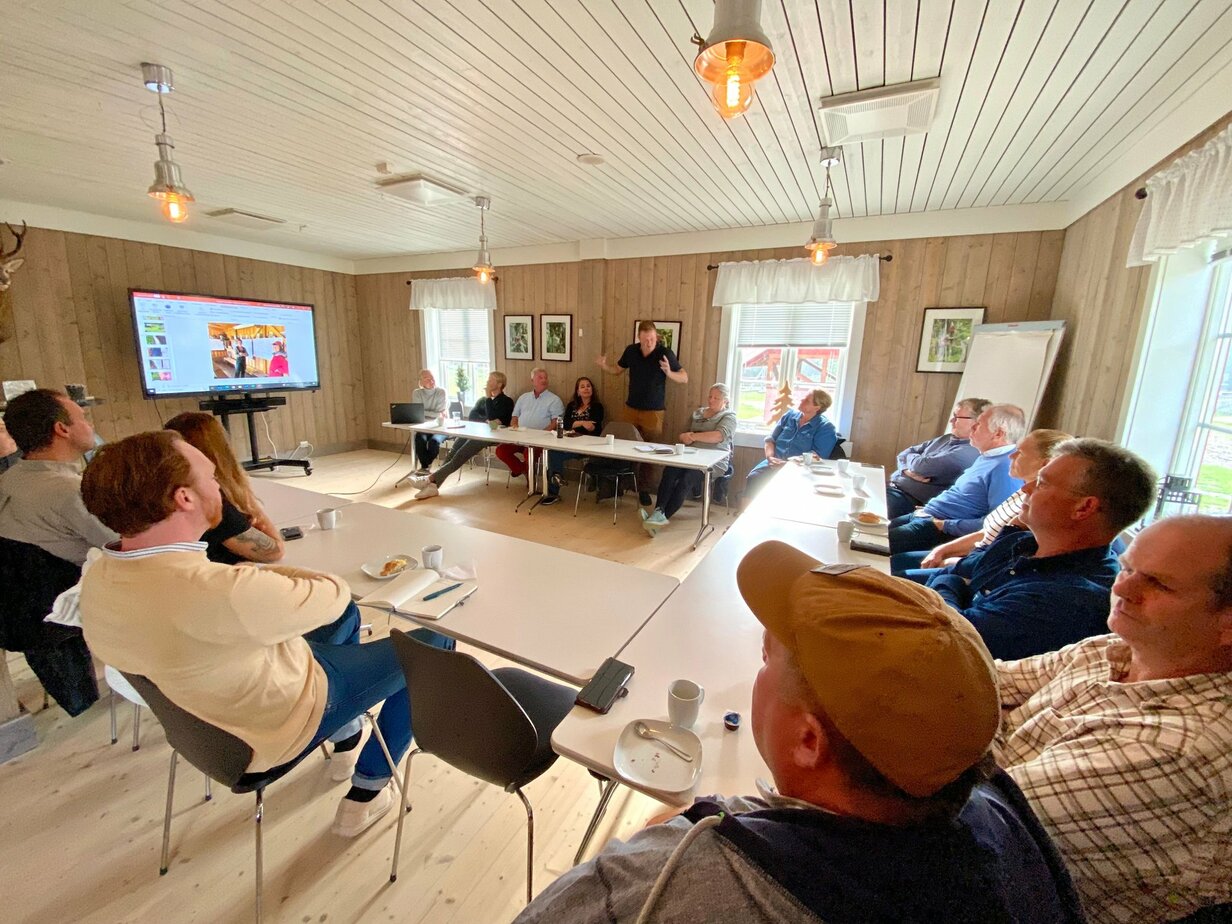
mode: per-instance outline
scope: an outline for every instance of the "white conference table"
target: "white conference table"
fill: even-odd
[[[398,615],[406,622],[421,625],[579,686],[585,684],[608,656],[614,656],[679,585],[675,578],[606,560],[361,501],[340,509],[338,526],[332,530],[308,529],[302,539],[288,542],[284,563],[340,575],[359,599],[383,584],[360,572],[360,565],[403,554],[422,560],[421,548],[428,545],[442,545],[445,567],[474,562],[479,590],[437,622]]]
[[[350,500],[338,498],[332,495],[292,486],[270,478],[250,477],[253,489],[273,524],[280,527],[303,521],[315,520],[315,514],[319,509],[343,507],[352,503]]]
[[[701,525],[692,545],[694,550],[714,528],[710,523],[710,485],[711,469],[729,459],[729,453],[721,450],[689,447],[681,454],[654,453],[639,451],[635,447],[652,445],[664,448],[673,448],[669,445],[617,439],[610,446],[602,436],[586,436],[557,438],[554,431],[504,427],[494,430],[488,423],[467,420],[441,424],[431,421],[420,424],[404,424],[382,423],[385,428],[440,434],[495,443],[512,443],[530,448],[613,459],[630,462],[654,464],[700,471],[704,477]]]
[[[811,473],[807,466],[787,463],[781,469],[758,494],[755,504],[769,516],[805,524],[834,528],[849,516],[850,501],[854,495],[865,498],[865,510],[886,516],[885,472],[882,467],[853,463],[849,466],[849,474],[864,475],[863,494],[855,494],[851,477],[836,474],[819,475]],[[837,486],[845,490],[842,497],[817,494],[813,487],[817,485]]]
[[[552,734],[553,750],[605,776],[671,805],[689,805],[696,795],[753,793],[757,778],[770,776],[755,746],[751,726],[751,696],[753,681],[761,666],[762,627],[745,604],[736,583],[736,568],[749,549],[772,538],[793,545],[823,562],[863,564],[888,572],[889,558],[855,551],[840,543],[835,529],[787,520],[773,514],[780,503],[765,497],[768,485],[675,592],[616,657],[635,668],[626,696],[616,702],[606,716],[576,706]],[[624,727],[635,719],[663,719],[667,718],[667,689],[672,680],[684,678],[698,683],[707,690],[694,731],[703,743],[701,776],[693,789],[684,793],[667,792],[620,777],[614,767],[614,747]],[[723,716],[729,710],[742,714],[741,728],[734,732],[725,730]],[[775,474],[775,482],[788,471]]]

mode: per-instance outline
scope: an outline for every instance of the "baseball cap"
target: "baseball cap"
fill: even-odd
[[[1000,709],[994,661],[975,628],[932,590],[866,566],[825,565],[786,543],[768,540],[751,550],[737,568],[737,582],[743,598],[759,621],[792,655],[825,713],[848,741],[889,781],[912,796],[928,797],[953,781],[987,753],[999,725]]]

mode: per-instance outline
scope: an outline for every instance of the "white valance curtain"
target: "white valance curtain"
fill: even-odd
[[[880,261],[878,255],[830,257],[822,266],[816,266],[807,258],[729,263],[720,264],[713,299],[715,306],[741,304],[803,304],[839,301],[854,302],[876,301],[879,296],[879,275]]]
[[[1128,266],[1142,266],[1185,247],[1195,245],[1232,232],[1232,125],[1203,146],[1183,156],[1149,179],[1146,184],[1147,196],[1129,248]]]
[[[410,310],[439,309],[473,309],[495,311],[497,304],[494,284],[482,284],[473,276],[433,279],[416,279],[411,282]]]

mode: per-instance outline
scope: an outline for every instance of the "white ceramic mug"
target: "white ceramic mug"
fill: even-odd
[[[316,516],[319,529],[324,530],[331,530],[336,527],[340,518],[340,513],[338,508],[325,508],[317,511]]]
[[[669,724],[683,728],[691,728],[697,720],[705,694],[704,688],[694,682],[679,678],[669,686],[668,705]]]
[[[424,568],[439,571],[443,565],[443,550],[441,546],[437,545],[423,547],[421,554]]]
[[[856,474],[852,473],[851,477],[853,489],[858,492],[863,492],[864,487],[866,480],[866,476],[862,474]]]
[[[867,502],[866,498],[857,496],[849,499],[849,510],[852,515],[857,514],[865,510]]]
[[[606,442],[609,447],[614,447],[615,439],[614,434],[608,434],[606,437]]]
[[[677,455],[684,454],[686,447],[684,443],[676,443],[674,448]]]
[[[836,527],[839,543],[850,543],[854,533],[854,524],[848,520],[843,520],[838,523]]]
[[[835,461],[835,463],[840,475],[846,475],[849,469],[850,461],[846,459],[840,459]]]

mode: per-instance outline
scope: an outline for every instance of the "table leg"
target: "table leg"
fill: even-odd
[[[546,450],[536,453],[535,449],[527,444],[526,449],[528,460],[527,482],[528,488],[526,496],[521,500],[515,508],[516,513],[523,504],[539,493],[539,499],[532,505],[531,512],[542,500],[543,491],[536,491],[536,485],[539,480],[540,469],[546,469],[544,462]]]
[[[702,505],[702,522],[692,546],[692,550],[696,550],[700,544],[713,529],[710,523],[710,510],[711,472],[708,467],[704,472],[704,479]]]

